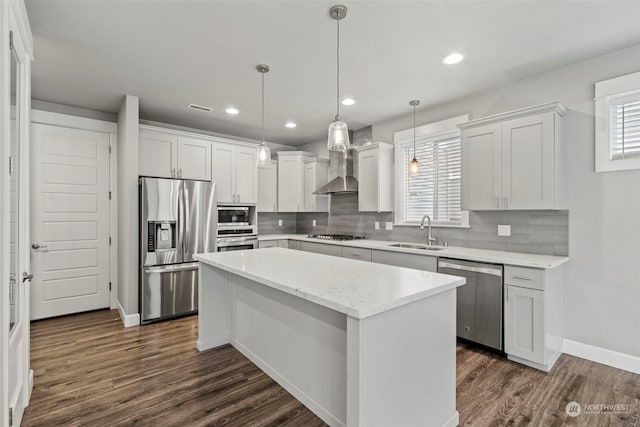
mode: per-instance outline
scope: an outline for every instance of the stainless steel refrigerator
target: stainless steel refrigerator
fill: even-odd
[[[139,178],[140,234],[140,259],[139,293],[141,321],[144,323],[196,312],[198,305],[198,263],[192,258],[195,253],[215,252],[217,216],[215,188],[215,183],[186,180],[149,178]]]

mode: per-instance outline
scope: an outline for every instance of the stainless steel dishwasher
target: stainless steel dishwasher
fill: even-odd
[[[466,278],[466,284],[457,288],[457,324],[456,328],[458,337],[492,348],[503,351],[503,265],[473,262],[446,258],[438,258],[438,272]]]

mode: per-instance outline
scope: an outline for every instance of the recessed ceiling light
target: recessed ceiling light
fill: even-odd
[[[295,128],[297,127],[296,123],[292,122],[288,122],[284,125],[288,128]]]
[[[225,110],[227,114],[233,115],[237,115],[239,112],[239,110],[235,108],[231,107],[230,107]]]
[[[451,65],[456,64],[460,62],[464,59],[464,55],[457,53],[453,53],[443,58],[442,63],[446,65]]]
[[[355,102],[356,101],[351,98],[345,98],[342,102],[343,105],[348,106],[353,105]]]

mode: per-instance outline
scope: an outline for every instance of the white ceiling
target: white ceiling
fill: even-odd
[[[328,9],[337,1],[197,1],[193,0],[153,1],[95,1],[27,0],[27,8],[34,36],[36,61],[33,65],[33,98],[115,113],[125,93],[140,96],[141,118],[252,138],[260,138],[260,76],[254,66],[264,62],[272,67],[266,78],[266,140],[279,143],[297,145],[323,138],[335,112],[335,23],[328,15]],[[342,94],[356,99],[356,105],[342,108],[342,117],[354,127],[410,112],[409,99],[421,99],[421,108],[629,46],[640,43],[640,1],[508,1],[347,1],[348,15],[341,24],[342,74]],[[466,61],[454,66],[442,66],[441,59],[453,51],[464,53]],[[212,106],[214,110],[210,115],[185,108],[190,103]],[[228,116],[223,109],[232,105],[241,110],[238,116]],[[299,124],[295,130],[283,126],[289,119]]]

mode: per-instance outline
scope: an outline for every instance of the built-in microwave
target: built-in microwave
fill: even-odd
[[[217,234],[219,238],[223,237],[242,236],[257,235],[257,215],[255,206],[223,206],[217,206],[218,220]]]

